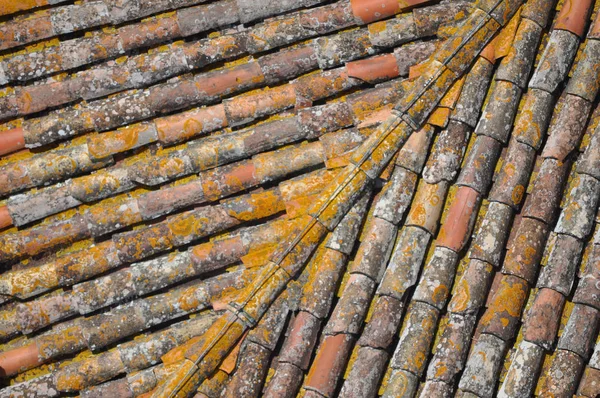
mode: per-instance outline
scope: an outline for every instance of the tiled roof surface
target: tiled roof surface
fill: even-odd
[[[413,397],[599,397],[600,381],[600,0],[278,0],[29,0],[0,2],[0,337],[0,397],[300,397],[312,398]]]

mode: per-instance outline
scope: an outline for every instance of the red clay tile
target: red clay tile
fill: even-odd
[[[535,159],[535,151],[528,145],[523,144],[516,140],[511,140],[503,164],[490,192],[489,199],[492,201],[497,201],[510,206],[518,210],[523,198],[529,182]]]
[[[398,0],[351,0],[352,11],[355,17],[364,24],[365,24],[392,16],[401,10],[402,4],[405,7],[414,3],[423,2],[418,0],[411,0],[399,2]]]
[[[279,362],[286,362],[291,363],[303,370],[308,370],[313,351],[316,344],[321,325],[321,321],[310,313],[305,311],[299,311],[294,319],[288,336],[285,341],[278,358]]]
[[[558,111],[555,115],[552,121],[548,131],[549,136],[542,153],[542,157],[547,158],[553,158],[563,162],[567,157],[571,153],[576,149],[585,131],[585,126],[592,109],[592,104],[580,97],[573,95],[567,94],[559,100],[557,107]]]
[[[308,390],[313,390],[318,392],[329,398],[333,397],[337,386],[337,383],[349,357],[355,340],[351,335],[345,334],[338,334],[325,336],[315,358],[305,381],[304,387]]]
[[[16,128],[6,131],[0,132],[0,155],[4,155],[21,149],[25,148],[25,144],[24,133],[22,128]]]
[[[548,237],[549,229],[546,224],[536,219],[523,217],[512,240],[508,242],[508,249],[503,266],[502,272],[520,277],[532,284],[534,283],[537,275],[539,266]]]
[[[535,22],[543,28],[547,24],[549,15],[554,11],[554,5],[553,0],[533,0],[525,3],[521,13],[522,18],[526,18],[531,20]]]
[[[461,314],[473,314],[478,312],[485,304],[488,292],[494,278],[493,267],[488,263],[475,259],[471,259],[461,278],[458,282],[457,287],[448,306],[449,310],[454,313]]]
[[[350,2],[337,2],[320,7],[308,9],[300,13],[299,24],[306,29],[321,34],[327,33],[350,26],[356,23],[352,10]]]
[[[36,344],[28,344],[16,349],[7,351],[0,355],[0,375],[4,377],[16,374],[23,369],[28,369],[40,365],[42,362],[39,357],[39,352]]]
[[[13,222],[8,209],[7,206],[1,206],[0,209],[0,229],[6,228],[7,227],[12,226]]]
[[[495,394],[495,381],[497,378],[505,357],[507,344],[501,339],[493,335],[487,334],[482,334],[475,343],[467,361],[464,372],[459,383],[459,388],[464,391],[474,392],[475,396],[487,398],[492,398]]]
[[[527,396],[531,396],[538,380],[538,373],[544,358],[544,349],[537,345],[524,340],[518,344],[516,352],[512,357],[510,366],[499,392],[499,396],[511,396],[516,397]]]
[[[447,301],[455,275],[458,262],[458,255],[453,251],[441,246],[436,246],[432,254],[424,268],[417,287],[411,300],[425,302],[441,311],[446,305]]]
[[[266,84],[274,84],[286,81],[300,75],[309,70],[312,70],[316,66],[315,51],[311,46],[301,46],[301,47],[289,49],[284,49],[276,53],[265,55],[259,58],[258,62],[262,70]]]
[[[497,161],[500,155],[502,147],[501,143],[495,139],[484,135],[477,135],[474,143],[471,149],[466,155],[466,160],[457,180],[457,184],[471,187],[482,195],[487,193],[490,185]]]
[[[448,248],[456,252],[460,252],[464,247],[470,236],[478,211],[481,198],[480,194],[470,187],[464,186],[460,186],[455,194],[453,203],[450,205],[447,216],[440,230],[437,240],[437,244]]]
[[[382,80],[387,80],[399,76],[399,68],[395,57],[392,53],[386,55],[378,56],[364,60],[360,60],[347,63],[346,66],[348,72],[348,76],[352,78],[357,78],[369,83],[376,83]]]
[[[461,315],[450,313],[447,324],[443,330],[433,356],[429,365],[427,375],[427,380],[437,380],[448,383],[453,383],[457,375],[462,371],[471,343],[473,331],[475,327],[476,320],[474,315]]]
[[[551,225],[555,219],[562,192],[562,188],[567,176],[570,166],[569,162],[564,163],[553,159],[544,159],[531,192],[527,197],[521,215],[538,219],[549,225]]]
[[[389,348],[398,331],[404,310],[404,302],[393,297],[389,296],[379,296],[376,300],[372,314],[363,331],[358,343],[361,346],[366,346],[374,348],[385,349]]]
[[[213,106],[192,111],[188,111],[183,113],[156,119],[155,122],[159,140],[166,144],[175,143],[215,129],[227,127],[228,123],[223,104]]]
[[[249,342],[241,353],[239,359],[237,366],[238,368],[229,382],[221,397],[234,398],[240,397],[246,394],[254,396],[258,396],[261,391],[263,382],[269,368],[271,352],[261,345],[251,342]]]
[[[389,366],[395,369],[402,369],[410,372],[418,376],[422,375],[426,367],[429,354],[435,335],[435,331],[439,317],[439,311],[434,307],[422,302],[414,301],[411,304],[406,314],[403,327],[400,333],[399,341]]]
[[[495,64],[496,60],[495,53],[494,41],[491,42],[491,43],[486,46],[480,54],[480,58],[481,57],[487,60],[490,64]]]
[[[553,289],[543,288],[538,291],[532,306],[527,315],[523,330],[523,336],[525,340],[535,343],[548,350],[552,349],[560,324],[560,318],[565,300],[564,296]]]
[[[556,18],[556,21],[554,25],[554,29],[560,29],[569,31],[581,37],[583,37],[593,2],[590,0],[566,0],[561,10]]]

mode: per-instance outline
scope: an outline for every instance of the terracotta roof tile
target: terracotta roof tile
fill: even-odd
[[[565,3],[557,17],[554,25],[554,29],[563,29],[571,32],[579,36],[583,36],[585,32],[586,24],[589,14],[592,9],[592,2],[587,0],[575,2],[569,0]]]
[[[0,396],[150,396],[389,397],[595,396],[598,390],[598,263],[600,176],[597,172],[597,20],[584,38],[589,17],[597,13],[598,3],[545,0],[515,0],[390,2],[386,0],[288,1],[265,3],[243,0],[194,1],[174,0],[65,3],[56,0],[2,8],[1,30],[27,33],[7,38],[0,46],[20,46],[39,40],[35,46],[6,49],[0,64],[2,115],[0,142],[0,161],[0,258],[6,269],[0,277],[0,370],[7,380]]]
[[[571,395],[574,393],[577,387],[577,382],[580,376],[584,366],[584,360],[576,354],[566,350],[556,349],[556,355],[540,390],[540,394]]]

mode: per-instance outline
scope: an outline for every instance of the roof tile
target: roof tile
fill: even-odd
[[[588,101],[576,96],[565,94],[559,101],[558,107],[559,111],[554,117],[548,132],[549,137],[541,156],[547,158],[553,158],[562,161],[576,148],[583,135],[587,120],[592,109],[592,105]]]
[[[500,280],[500,284],[498,289],[492,297],[487,309],[480,322],[483,327],[482,332],[486,334],[492,334],[500,338],[505,341],[509,340],[515,333],[520,321],[521,314],[529,293],[529,288],[526,281],[512,275],[503,275]]]
[[[451,119],[446,129],[439,133],[425,167],[423,171],[423,177],[426,182],[430,184],[436,184],[443,180],[448,181],[453,181],[457,174],[463,154],[463,148],[466,144],[468,136],[471,131],[471,127],[466,124]],[[462,106],[460,100],[456,107]],[[455,115],[459,112],[454,112]]]
[[[480,335],[473,348],[463,374],[460,380],[459,387],[462,391],[472,392],[480,397],[493,397],[495,384],[491,381],[496,379],[504,358],[506,348],[506,344],[502,339],[490,334],[485,333]]]
[[[583,243],[571,236],[559,233],[553,245],[546,265],[543,269],[538,279],[537,286],[551,288],[561,293],[565,296],[569,296],[570,294],[574,278],[580,261],[583,248]]]
[[[462,370],[470,345],[470,337],[476,325],[476,318],[472,315],[464,315],[452,313],[449,316],[448,322],[444,328],[434,354],[428,367],[427,376],[427,380],[438,380],[452,385]]]
[[[339,397],[350,398],[376,395],[380,379],[379,375],[384,373],[386,368],[389,355],[386,351],[365,346],[359,348],[354,362],[351,368],[350,373],[339,394]]]
[[[542,33],[542,29],[539,24],[527,18],[522,18],[514,38],[513,44],[508,54],[502,61],[495,77],[499,80],[507,81],[511,82],[523,90],[526,86],[527,80],[534,63],[533,57],[537,50]]]
[[[499,397],[518,396],[524,396],[531,395],[534,389],[537,379],[535,370],[540,368],[543,359],[544,351],[540,346],[523,340],[518,347],[511,364],[515,364],[509,371],[498,393]]]
[[[389,295],[398,299],[402,300],[407,290],[416,283],[420,268],[421,262],[425,256],[430,237],[428,233],[419,227],[407,226],[401,231],[388,266],[377,291],[378,295]]]
[[[591,397],[596,394],[600,387],[600,370],[588,367],[587,367],[577,390],[577,394],[587,397]]]
[[[396,369],[398,370],[393,370],[385,391],[382,397],[385,398],[390,398],[394,397],[399,398],[406,398],[414,396],[419,386],[419,381],[417,376],[407,371]]]
[[[523,332],[524,339],[528,342],[534,343],[546,350],[550,350],[553,346],[558,333],[558,329],[560,325],[560,315],[565,302],[565,296],[555,290],[548,288],[540,288],[535,297],[533,304],[528,313],[524,323]]]
[[[598,310],[594,308],[579,304],[575,304],[573,309],[569,317],[569,320],[562,334],[558,343],[558,349],[567,350],[575,353],[585,360],[589,358],[592,352],[593,348],[594,339],[600,319],[600,314]]]
[[[483,220],[479,229],[472,243],[469,256],[473,259],[484,261],[497,267],[500,263],[507,237],[513,217],[513,212],[510,207],[498,202],[491,202],[488,206],[486,215]]]
[[[572,395],[575,391],[577,387],[577,383],[580,375],[583,370],[584,362],[582,358],[576,354],[569,351],[558,349],[546,376],[539,391],[539,395],[549,394],[556,395]]]
[[[471,235],[481,200],[481,196],[478,192],[467,186],[459,186],[450,206],[445,220],[440,230],[437,240],[437,245],[448,248],[456,252],[460,252],[465,246]]]
[[[458,262],[458,256],[456,252],[443,246],[437,245],[434,250],[433,254],[424,268],[418,285],[413,295],[413,301],[422,301],[442,311],[445,305],[450,292],[456,269]]]
[[[339,377],[344,369],[347,360],[350,355],[355,338],[349,334],[341,333],[336,335],[326,335],[323,339],[304,384],[305,390],[313,390],[327,397],[333,397]]]
[[[565,163],[552,159],[544,159],[536,179],[535,179],[532,191],[527,197],[524,207],[521,214],[526,217],[531,217],[540,220],[549,225],[553,224],[556,216],[556,210],[560,201],[560,193],[567,176],[569,169],[569,163]]]
[[[530,0],[521,14],[518,0],[494,1],[407,5],[394,3],[388,14],[368,14],[373,21],[410,9],[407,13],[354,30],[364,22],[353,13],[358,2],[343,0],[321,6],[321,0],[260,5],[231,0],[195,5],[196,0],[154,0],[150,3],[106,4],[99,1],[5,19],[17,27],[35,16],[47,17],[62,36],[19,51],[9,50],[0,64],[0,82],[14,84],[4,90],[5,115],[32,112],[54,104],[58,109],[7,122],[1,129],[24,143],[8,141],[6,150],[30,147],[1,161],[0,184],[9,197],[1,205],[3,232],[1,259],[14,268],[0,277],[0,338],[6,343],[0,364],[16,375],[7,377],[5,393],[53,396],[78,392],[83,396],[222,395],[313,396],[420,395],[461,396],[524,396],[550,389],[572,396],[579,381],[594,338],[597,310],[592,229],[596,232],[595,113],[588,124],[595,90],[594,30],[581,46],[574,32],[545,28],[555,4],[553,0]],[[479,358],[475,351],[486,340],[499,346],[494,357]],[[494,78],[482,120],[478,117],[493,75],[495,58],[505,58]],[[174,322],[200,311],[204,327]],[[553,52],[553,39],[567,35],[572,47]],[[111,11],[107,24],[123,21],[118,27],[94,28]],[[541,61],[531,82],[527,79],[539,53]],[[94,16],[83,11],[97,6],[107,11]],[[497,127],[481,127],[491,112]],[[519,239],[533,225],[540,235]],[[497,101],[508,88],[509,105]],[[524,294],[506,294],[514,284]],[[561,219],[552,233],[558,210],[562,204]],[[551,121],[547,147],[540,150]],[[561,361],[577,364],[563,372]],[[410,322],[418,315],[434,322]],[[390,352],[397,353],[391,367],[387,364]],[[370,0],[362,6],[387,6]],[[597,369],[595,356],[586,367]],[[203,310],[210,305],[222,315]]]
[[[484,135],[475,135],[473,146],[467,154],[464,166],[461,171],[456,184],[469,187],[483,195],[486,194],[492,181],[492,177],[495,169],[497,160],[500,156],[502,144],[495,139]]]
[[[535,152],[529,145],[523,144],[516,140],[511,140],[508,150],[499,173],[493,185],[489,196],[489,200],[506,204],[518,210],[524,196],[534,164],[535,158]]]
[[[400,333],[399,341],[391,361],[390,366],[394,369],[401,369],[412,373],[419,376],[424,372],[427,362],[427,358],[434,336],[434,331],[436,327],[440,311],[426,303],[416,301],[408,308],[403,328]]]
[[[554,25],[554,29],[561,29],[569,31],[581,37],[583,37],[589,16],[590,12],[593,8],[592,2],[588,0],[579,1],[575,2],[571,0],[567,0],[561,11],[556,18],[556,21]]]

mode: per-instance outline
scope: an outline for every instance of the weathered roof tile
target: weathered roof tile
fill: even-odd
[[[596,113],[590,118],[597,85],[595,61],[596,25],[582,38],[593,2],[561,4],[561,13],[554,15],[555,0],[513,1],[391,3],[387,0],[285,1],[266,5],[244,0],[221,0],[205,4],[192,0],[164,0],[79,4],[54,7],[55,0],[40,13],[7,18],[1,28],[34,29],[20,41],[61,36],[20,51],[8,50],[0,64],[0,83],[19,84],[3,90],[4,117],[31,114],[24,120],[10,120],[0,129],[0,154],[30,148],[0,160],[0,190],[8,200],[0,204],[0,259],[13,268],[0,276],[0,338],[6,343],[0,366],[9,379],[3,393],[48,396],[79,393],[83,396],[156,396],[174,393],[192,396],[355,397],[379,394],[386,396],[519,396],[551,394],[593,396],[597,354],[585,366],[597,333],[597,233]],[[501,64],[491,83],[496,58]],[[203,311],[211,306],[223,315]]]

